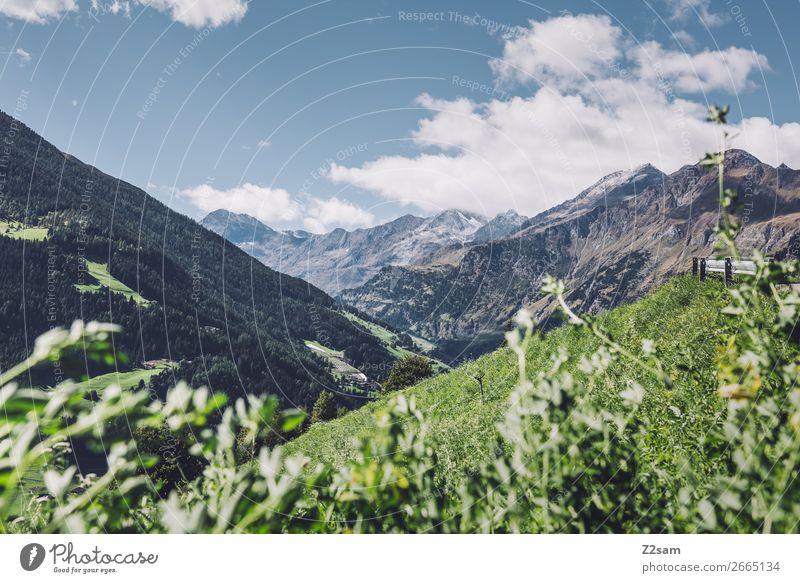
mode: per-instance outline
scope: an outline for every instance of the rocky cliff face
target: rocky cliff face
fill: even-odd
[[[689,270],[692,256],[713,252],[714,228],[719,216],[716,174],[694,164],[667,176],[650,165],[610,175],[572,199],[529,220],[520,231],[502,240],[470,243],[446,262],[433,257],[429,264],[386,268],[361,287],[341,293],[341,299],[390,323],[438,343],[450,357],[473,356],[500,342],[504,324],[521,306],[531,307],[540,318],[546,318],[551,308],[538,292],[543,274],[549,273],[566,281],[570,293],[569,300],[579,311],[594,313],[639,297],[671,276]],[[731,150],[727,158],[726,185],[739,190],[741,206],[735,211],[743,226],[738,241],[743,255],[757,249],[775,256],[800,256],[800,171],[763,164],[745,151]]]

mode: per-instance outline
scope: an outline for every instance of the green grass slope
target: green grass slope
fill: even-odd
[[[100,395],[108,387],[112,385],[116,385],[124,389],[136,388],[142,380],[146,386],[152,377],[173,366],[169,361],[163,360],[155,362],[150,368],[137,368],[129,371],[119,372],[113,372],[96,376],[78,384],[89,392],[94,392]]]
[[[397,358],[402,358],[422,355],[431,360],[433,364],[434,369],[437,373],[451,368],[444,363],[436,359],[424,354],[436,348],[432,343],[410,335],[419,351],[413,351],[396,344],[399,336],[387,328],[373,322],[370,322],[349,311],[342,311],[343,315],[364,328],[376,337],[391,354]]]
[[[721,401],[710,387],[714,385],[713,359],[719,341],[717,321],[725,301],[725,291],[718,281],[711,280],[701,283],[689,277],[677,277],[655,292],[639,301],[613,310],[601,316],[602,325],[624,346],[640,354],[644,338],[654,340],[676,383],[671,391],[644,385],[647,393],[640,413],[658,420],[643,453],[659,467],[675,471],[681,460],[690,459],[701,466],[706,463],[699,451],[704,435],[723,409]],[[510,394],[518,378],[516,360],[510,349],[502,348],[470,363],[407,389],[406,395],[414,398],[425,415],[437,444],[440,465],[439,474],[444,483],[453,486],[488,456],[495,443],[495,427],[508,407]],[[302,453],[314,462],[324,460],[338,465],[353,455],[354,438],[369,434],[374,428],[375,413],[386,405],[388,396],[333,421],[314,425],[309,431],[285,446],[289,454]],[[563,348],[568,354],[568,364],[577,382],[586,381],[580,365],[582,358],[591,358],[600,344],[587,329],[563,326],[533,342],[527,356],[529,371],[535,372],[549,368],[553,355]],[[625,361],[612,365],[606,372],[606,382],[590,387],[594,397],[612,406],[629,378],[641,381],[642,375]],[[479,370],[484,372],[485,402],[481,402],[478,384],[473,375]]]
[[[0,236],[6,236],[15,239],[31,241],[45,241],[48,235],[48,229],[43,227],[26,227],[21,223],[14,221],[0,221]]]
[[[133,299],[137,304],[144,305],[150,304],[150,301],[144,298],[138,293],[114,277],[109,273],[107,264],[86,260],[86,269],[88,273],[97,283],[89,284],[75,284],[75,288],[82,292],[88,293],[101,291],[104,287],[109,289],[112,293],[119,293],[128,299]]]

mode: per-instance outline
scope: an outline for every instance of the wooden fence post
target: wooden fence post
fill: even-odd
[[[692,261],[692,275],[697,277],[698,273],[699,265],[698,258],[693,256]]]
[[[725,283],[726,287],[733,284],[733,274],[732,257],[725,257]]]
[[[485,373],[482,369],[475,374],[473,378],[477,381],[479,385],[481,402],[483,405],[484,401],[484,386],[483,382],[485,377]]]
[[[700,258],[699,263],[700,263],[699,268],[699,277],[700,281],[704,281],[706,277],[706,258]]]

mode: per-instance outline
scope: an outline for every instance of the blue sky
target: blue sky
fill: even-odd
[[[0,108],[18,117],[63,150],[145,189],[177,210],[198,218],[217,206],[255,215],[273,226],[323,231],[340,226],[355,228],[391,219],[405,213],[430,214],[444,208],[460,208],[489,215],[512,208],[528,216],[570,197],[609,172],[649,162],[671,172],[716,145],[714,132],[702,122],[706,102],[730,103],[739,134],[736,142],[769,163],[800,167],[799,93],[794,61],[800,54],[800,41],[793,29],[800,20],[800,3],[714,0],[652,0],[640,2],[406,1],[348,1],[298,2],[219,0],[0,0]]]

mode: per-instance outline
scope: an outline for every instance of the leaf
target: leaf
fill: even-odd
[[[54,470],[48,470],[43,474],[43,479],[49,493],[56,498],[61,498],[68,488],[77,469],[75,466],[69,466],[62,475]]]
[[[624,391],[619,394],[621,398],[629,403],[636,405],[641,404],[644,396],[644,388],[638,383],[633,383],[630,389]]]
[[[702,521],[703,526],[708,530],[713,530],[717,525],[715,510],[713,504],[707,499],[703,499],[698,503],[698,508]]]
[[[299,409],[289,409],[282,412],[282,431],[286,433],[291,431],[300,426],[306,417],[306,413]]]
[[[740,510],[742,506],[741,501],[737,493],[733,492],[729,490],[725,490],[718,498],[718,502],[720,506],[733,510],[738,511]]]

